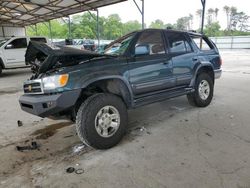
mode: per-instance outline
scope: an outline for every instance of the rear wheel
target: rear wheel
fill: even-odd
[[[2,66],[0,64],[0,76],[2,72]]]
[[[79,138],[86,144],[94,148],[99,149],[107,149],[112,147],[119,143],[125,133],[127,125],[128,118],[127,117],[127,112],[126,107],[122,100],[118,97],[112,94],[105,94],[96,94],[90,97],[84,102],[83,102],[78,111],[76,119],[76,128]]]
[[[211,103],[213,96],[214,85],[211,76],[208,76],[210,75],[206,73],[202,73],[200,74],[199,74],[196,80],[195,87],[195,91],[192,93],[187,95],[188,100],[191,105],[199,107],[205,107],[209,105]]]

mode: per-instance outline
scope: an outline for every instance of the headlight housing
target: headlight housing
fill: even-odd
[[[46,90],[52,90],[58,88],[60,88],[66,86],[68,82],[69,76],[68,74],[61,74],[63,75],[58,75],[46,77],[42,78],[43,89]]]

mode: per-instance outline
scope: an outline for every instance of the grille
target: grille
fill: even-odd
[[[24,93],[33,94],[37,94],[42,93],[42,91],[41,82],[37,82],[33,81],[34,82],[28,82],[24,84]]]

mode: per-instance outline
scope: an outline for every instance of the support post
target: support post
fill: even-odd
[[[99,23],[99,11],[100,10],[96,9],[97,15],[97,27],[96,25],[97,31],[97,36],[98,44],[98,48],[100,45],[100,36]]]
[[[202,35],[203,33],[204,27],[205,13],[206,0],[201,0],[202,6],[203,7],[202,14],[202,19],[201,30]]]
[[[5,37],[5,33],[3,25],[2,28],[3,37]]]
[[[144,13],[144,0],[142,0],[142,29],[146,28],[145,27]]]
[[[51,42],[53,42],[52,39],[52,34],[51,25],[51,21],[49,19],[49,30]]]
[[[71,35],[71,20],[69,15],[68,18],[68,27],[69,33],[68,38],[71,39],[72,38]]]
[[[144,13],[144,0],[140,0],[142,1],[142,8],[140,8],[137,2],[135,1],[137,0],[133,0],[134,2],[134,3],[141,14],[142,18],[142,29],[146,28],[145,27]]]
[[[35,28],[36,36],[38,36],[37,25],[38,24],[35,24]]]

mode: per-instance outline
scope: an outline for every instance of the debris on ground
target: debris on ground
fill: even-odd
[[[180,112],[186,109],[187,108],[183,107],[171,106],[170,109],[179,111]]]
[[[208,136],[211,137],[213,136],[209,133],[204,133]]]
[[[73,153],[78,153],[82,151],[85,147],[85,145],[83,144],[77,144],[79,145],[75,145],[73,148]]]
[[[23,122],[19,120],[17,122],[18,127],[19,127],[23,126]]]
[[[140,135],[145,132],[150,135],[151,133],[151,132],[147,130],[144,126],[140,126],[142,127],[136,127],[130,131],[131,133],[136,135]]]
[[[230,119],[233,119],[234,117],[234,115],[230,115]]]
[[[67,138],[75,136],[73,135],[66,135],[68,136],[64,136],[64,138]]]
[[[75,172],[77,174],[83,174],[84,172],[84,170],[80,168],[81,169],[76,169]]]
[[[21,152],[27,150],[38,150],[40,146],[36,143],[38,142],[33,141],[32,143],[31,141],[31,145],[23,146],[16,146],[16,149]]]
[[[75,168],[74,167],[70,167],[66,169],[67,174],[68,173],[72,173],[75,172]]]
[[[76,169],[74,167],[70,167],[66,169],[66,170],[67,173],[71,173],[75,172],[75,174],[83,174],[84,172],[84,170],[82,168]]]

